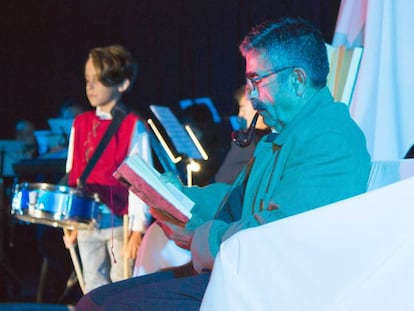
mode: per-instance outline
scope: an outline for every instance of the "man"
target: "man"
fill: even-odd
[[[274,132],[278,131],[279,135],[272,133],[264,137],[257,146],[253,157],[232,186],[213,184],[204,188],[182,188],[196,203],[191,221],[182,229],[164,221],[162,225],[173,232],[168,236],[182,247],[191,249],[193,267],[198,272],[194,276],[178,278],[171,272],[158,273],[129,280],[98,289],[80,301],[79,310],[111,309],[120,310],[127,307],[143,310],[198,310],[209,279],[209,272],[213,266],[214,259],[222,242],[240,230],[261,225],[365,192],[370,166],[370,158],[367,152],[363,134],[350,117],[346,106],[334,101],[325,83],[329,69],[326,50],[321,33],[304,20],[284,18],[275,22],[265,23],[254,27],[241,43],[240,50],[246,61],[246,92],[253,105]]]

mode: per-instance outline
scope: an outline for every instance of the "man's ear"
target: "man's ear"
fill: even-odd
[[[292,81],[297,95],[300,96],[302,95],[305,89],[306,84],[307,80],[307,76],[305,71],[301,68],[295,68],[292,75]]]
[[[125,79],[118,87],[118,91],[121,93],[125,92],[129,87],[130,85],[130,81],[129,79]]]

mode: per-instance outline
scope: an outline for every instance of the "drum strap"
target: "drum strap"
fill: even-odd
[[[122,103],[120,102],[115,105],[111,111],[113,119],[110,125],[106,131],[102,139],[98,145],[95,151],[82,174],[79,179],[80,185],[81,187],[84,186],[87,178],[108,144],[111,138],[120,126],[123,120],[128,113],[128,108]]]

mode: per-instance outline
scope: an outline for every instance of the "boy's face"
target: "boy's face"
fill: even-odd
[[[85,66],[85,80],[86,94],[89,101],[92,107],[100,107],[104,111],[108,111],[108,113],[121,97],[122,94],[119,86],[106,86],[101,83],[98,79],[97,72],[93,64],[92,59],[89,58]]]

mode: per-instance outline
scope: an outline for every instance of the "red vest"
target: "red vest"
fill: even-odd
[[[88,177],[86,181],[86,190],[93,192],[98,193],[101,200],[112,210],[115,215],[124,215],[128,213],[128,189],[117,180],[112,175],[128,154],[132,138],[135,130],[138,117],[134,114],[130,113],[125,117],[116,133],[114,134]],[[81,175],[112,120],[103,120],[96,116],[95,111],[89,111],[79,115],[75,118],[73,126],[75,133],[73,148],[72,168],[69,174],[68,185],[76,188],[76,181]]]

